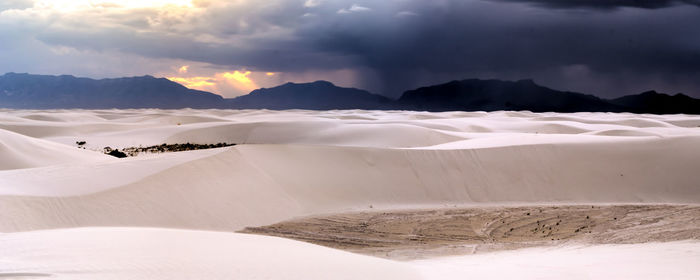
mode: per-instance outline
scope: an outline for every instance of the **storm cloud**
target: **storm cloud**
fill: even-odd
[[[650,9],[666,8],[672,6],[686,4],[700,6],[700,1],[696,0],[502,0],[500,1],[521,2],[529,3],[552,8],[585,8],[608,9],[615,9],[625,7],[630,7]]]
[[[534,79],[539,83],[561,89],[580,91],[610,97],[641,92],[650,89],[673,93],[680,91],[700,98],[700,9],[697,1],[639,1],[457,0],[321,1],[270,0],[266,1],[194,1],[187,7],[159,7],[119,8],[91,7],[64,11],[38,6],[19,6],[0,12],[0,34],[8,44],[0,47],[0,71],[31,72],[56,72],[67,69],[86,76],[122,75],[164,73],[185,63],[200,65],[205,68],[280,73],[274,81],[328,79],[342,85],[364,88],[393,97],[410,88],[464,78]]]

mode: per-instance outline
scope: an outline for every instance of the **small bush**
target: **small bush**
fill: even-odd
[[[106,154],[119,158],[126,158],[127,156],[128,155],[123,152],[122,152],[117,149],[113,150]]]

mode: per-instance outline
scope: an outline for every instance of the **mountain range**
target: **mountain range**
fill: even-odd
[[[80,108],[90,109],[113,108],[161,108],[165,109],[190,108],[267,109],[281,110],[288,109],[326,110],[341,109],[398,110],[451,111],[474,111],[527,110],[535,112],[630,112],[639,113],[670,114],[676,113],[700,114],[700,100],[683,94],[670,95],[653,91],[611,99],[604,99],[588,94],[556,90],[541,86],[530,80],[510,81],[470,79],[429,86],[407,91],[397,101],[360,89],[339,87],[325,81],[318,81],[310,83],[287,83],[276,87],[257,89],[246,95],[227,99],[212,93],[190,89],[164,78],[147,76],[98,80],[67,75],[55,76],[8,73],[0,77],[0,108],[45,109]]]
[[[187,107],[194,108],[208,108],[220,106],[224,100],[221,96],[207,92],[189,89],[179,84],[163,78],[158,79],[150,76],[96,80],[87,78],[79,78],[68,75],[55,76],[8,73],[0,77],[0,107],[11,108],[45,109],[66,108],[82,108],[89,109],[112,108],[158,108],[171,109]]]
[[[227,100],[230,108],[245,109],[271,109],[275,110],[294,109],[322,110],[345,109],[390,109],[394,101],[382,95],[373,94],[363,90],[352,88],[346,88],[338,87],[331,83],[326,81],[315,81],[317,82],[297,84],[293,83],[288,83],[272,88],[265,88],[254,90],[250,94],[241,96]]]

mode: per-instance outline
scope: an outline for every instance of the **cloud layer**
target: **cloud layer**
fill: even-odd
[[[405,90],[424,85],[471,77],[511,79],[533,78],[540,83],[562,89],[584,91],[604,96],[616,96],[654,89],[700,96],[700,9],[696,0],[674,1],[583,0],[571,1],[527,0],[403,0],[369,1],[291,0],[181,1],[123,1],[119,2],[93,1],[88,4],[55,5],[61,1],[34,2],[12,1],[0,6],[0,37],[7,38],[0,47],[0,72],[66,73],[95,77],[153,74],[162,76],[215,83],[214,90],[228,96],[243,94],[253,85],[267,87],[286,81],[304,81],[327,79],[342,85],[358,87],[395,97]],[[178,71],[184,65],[190,66],[186,71]]]

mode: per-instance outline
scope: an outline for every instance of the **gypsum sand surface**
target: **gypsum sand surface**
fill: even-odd
[[[261,227],[249,227],[239,232],[283,237],[363,254],[399,260],[408,260],[451,255],[460,255],[539,246],[550,246],[573,243],[590,244],[627,244],[689,240],[700,240],[700,205],[563,205],[559,206],[488,207],[423,210],[370,211],[318,216],[295,219]]]

